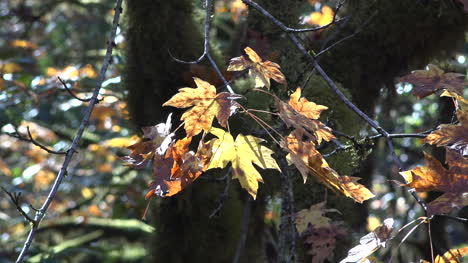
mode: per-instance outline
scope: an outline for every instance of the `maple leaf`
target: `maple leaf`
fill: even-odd
[[[280,171],[280,169],[274,158],[271,157],[273,151],[266,147],[259,144],[265,140],[249,135],[245,136],[240,134],[236,137],[235,141],[231,134],[221,129],[216,128],[212,128],[210,132],[218,138],[212,140],[212,157],[207,169],[218,168],[225,168],[230,162],[232,165],[232,169],[233,179],[238,179],[242,187],[243,187],[255,200],[258,188],[258,182],[264,182],[260,174],[253,165],[254,164],[263,169],[275,169]]]
[[[457,110],[456,114],[459,121],[459,123],[454,125],[450,124],[445,124],[439,125],[438,129],[429,134],[423,141],[426,143],[435,145],[439,146],[445,146],[450,149],[458,152],[464,156],[468,156],[468,110]]]
[[[442,255],[437,255],[437,256],[434,261],[434,263],[461,263],[460,259],[466,255],[468,254],[468,247],[465,247],[457,249],[452,249],[446,252]],[[429,263],[429,261],[423,260],[421,260],[420,263]]]
[[[375,196],[370,190],[356,182],[361,178],[345,176],[339,176],[337,172],[329,166],[325,159],[322,156],[315,148],[313,142],[309,141],[302,141],[295,131],[292,134],[286,137],[281,146],[289,152],[289,153],[286,157],[288,161],[296,166],[303,177],[305,184],[308,174],[311,173],[322,183],[329,188],[334,191],[340,192],[356,201],[360,203]]]
[[[247,46],[244,50],[248,57],[247,59],[243,56],[232,58],[228,67],[227,71],[241,71],[249,68],[249,74],[255,81],[255,87],[266,87],[268,90],[270,87],[270,78],[281,84],[287,85],[285,77],[280,70],[280,66],[274,62],[268,61],[263,61],[260,57],[254,50]]]
[[[276,103],[280,117],[286,125],[288,127],[292,127],[299,131],[310,139],[315,140],[320,144],[322,140],[329,141],[336,138],[331,132],[331,129],[316,119],[320,118],[320,113],[324,110],[329,108],[322,105],[318,105],[304,98],[300,98],[301,93],[301,89],[297,88],[295,92],[291,95],[288,105],[276,98]]]
[[[305,231],[310,224],[317,228],[322,228],[322,227],[326,228],[330,227],[331,218],[323,216],[327,213],[332,212],[341,213],[335,209],[325,209],[326,201],[312,205],[309,209],[303,209],[296,213],[295,221],[296,229],[300,235]]]
[[[456,73],[446,73],[435,65],[430,64],[428,67],[428,70],[418,70],[414,71],[410,74],[400,78],[399,81],[410,83],[416,86],[412,92],[416,97],[422,98],[432,94],[436,92],[441,89],[447,89],[451,91],[459,94],[463,94],[463,87],[468,84],[464,79],[464,75]]]
[[[434,191],[446,192],[428,204],[428,215],[448,213],[454,208],[460,208],[468,205],[468,158],[464,158],[454,151],[447,150],[447,161],[449,169],[444,168],[440,162],[430,155],[424,152],[424,157],[426,161],[426,166],[420,166],[410,170],[399,173],[409,182],[402,185],[414,188],[417,192]]]
[[[130,155],[126,156],[120,157],[121,160],[125,161],[127,166],[140,169],[146,167],[147,163],[152,159],[155,153],[159,155],[164,155],[167,149],[172,142],[173,133],[170,133],[171,125],[171,119],[172,113],[168,115],[166,123],[161,123],[154,126],[144,127],[142,129],[143,133],[143,137],[150,140],[148,140],[136,143],[127,147],[126,148],[132,151]]]
[[[154,179],[150,184],[150,189],[146,196],[146,198],[156,195],[163,197],[173,196],[195,181],[201,174],[204,170],[204,166],[203,159],[199,154],[189,151],[188,147],[191,141],[191,137],[187,137],[174,143],[174,145],[167,150],[164,156],[159,155],[155,155],[153,162],[153,173]]]
[[[233,101],[242,97],[242,96],[225,92],[216,94],[216,88],[207,82],[198,78],[194,78],[197,88],[181,88],[177,94],[162,105],[180,108],[192,107],[182,115],[181,120],[184,121],[184,128],[189,138],[198,134],[203,130],[208,132],[211,127],[214,118],[216,115],[218,121],[221,126],[226,127],[228,118],[234,113],[237,108],[237,104]]]
[[[353,262],[361,262],[365,260],[370,255],[374,252],[381,247],[385,247],[386,242],[391,239],[392,228],[394,221],[392,218],[389,218],[384,220],[383,224],[378,227],[374,230],[361,238],[360,240],[360,244],[350,249],[346,258],[340,261],[340,263]]]

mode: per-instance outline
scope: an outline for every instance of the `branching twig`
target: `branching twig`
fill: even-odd
[[[219,202],[218,205],[215,210],[211,213],[209,217],[210,219],[219,213],[224,205],[224,203],[227,198],[229,193],[230,183],[232,179],[231,178],[229,175],[231,174],[232,166],[227,173],[224,179],[226,180],[226,183],[225,188],[223,192],[219,198]]]
[[[397,157],[393,148],[392,138],[390,137],[388,132],[384,129],[375,121],[362,111],[345,96],[319,64],[317,60],[311,55],[306,50],[294,33],[288,31],[286,26],[258,4],[250,0],[242,0],[243,3],[254,9],[273,23],[286,33],[286,34],[306,60],[311,64],[332,90],[340,99],[348,107],[386,139],[387,145],[392,153],[393,161],[398,165],[400,172],[402,168],[401,164]],[[413,188],[408,190],[421,206],[427,215],[427,207],[424,201],[421,200]]]
[[[88,102],[92,99],[90,98],[86,99],[82,99],[76,96],[67,86],[64,80],[59,77],[57,77],[58,79],[62,84],[62,85],[67,92],[74,98],[82,102]]]
[[[21,196],[21,192],[17,193],[12,193],[8,191],[3,187],[0,188],[7,194],[14,205],[19,212],[26,220],[34,225],[36,224],[36,221],[29,216],[21,207],[19,203],[20,202],[19,200]]]
[[[212,0],[206,0],[205,22],[204,43],[204,49],[202,55],[197,59],[193,61],[186,61],[175,58],[169,51],[169,55],[170,55],[172,59],[179,63],[188,64],[197,64],[207,58],[214,69],[223,82],[225,86],[230,93],[234,94],[233,90],[229,83],[222,74],[213,58],[212,57],[210,51],[210,30],[211,26],[212,6]]]
[[[23,141],[29,142],[39,147],[47,152],[52,154],[63,155],[67,154],[67,151],[55,151],[50,149],[36,141],[31,134],[29,126],[27,126],[27,131],[29,139],[23,136],[16,130],[16,132],[14,133],[5,133],[8,135]]]
[[[115,45],[114,39],[122,10],[122,0],[116,0],[116,6],[114,9],[115,13],[113,19],[111,33],[107,45],[106,53],[94,91],[79,128],[73,140],[70,148],[67,152],[65,159],[49,193],[47,198],[39,210],[37,211],[33,220],[37,224],[33,224],[25,241],[22,249],[16,261],[18,263],[23,261],[28,251],[40,223],[54,198],[63,179],[67,173],[68,166],[72,159],[73,155],[77,152],[78,144],[89,122],[90,117],[95,105],[98,101],[99,90],[105,77],[105,74],[110,63],[112,51]]]

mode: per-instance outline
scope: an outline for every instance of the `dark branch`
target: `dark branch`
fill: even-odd
[[[12,193],[8,191],[3,187],[0,188],[7,194],[14,205],[19,212],[26,220],[34,225],[35,225],[38,223],[33,219],[21,208],[20,203],[21,192],[17,193]]]
[[[307,52],[307,51],[293,32],[288,32],[287,27],[262,7],[256,3],[250,0],[242,0],[245,4],[254,9],[264,16],[284,31],[309,64],[311,64],[332,90],[345,104],[349,108],[372,127],[387,140],[387,145],[392,153],[393,161],[399,166],[399,170],[403,170],[401,164],[397,157],[393,148],[392,138],[390,137],[388,132],[384,129],[375,121],[363,112],[348,99],[335,84],[331,78],[326,73],[319,64],[317,60]],[[415,199],[422,207],[427,215],[427,207],[417,194],[414,189],[409,189],[409,191]]]
[[[38,142],[33,138],[31,133],[30,130],[29,126],[27,126],[27,134],[28,132],[29,139],[26,139],[35,145],[48,152],[49,153],[61,155],[63,155],[67,154],[68,151],[57,151],[51,150],[44,146]]]
[[[252,206],[252,201],[253,203],[251,196],[249,195],[245,204],[244,203],[244,208],[241,226],[240,230],[240,234],[236,250],[233,261],[233,263],[237,263],[240,262],[240,259],[244,250],[247,238],[248,230],[248,226],[250,221]]]
[[[57,77],[58,79],[62,84],[62,85],[67,92],[74,98],[82,102],[88,102],[92,99],[90,98],[86,99],[82,99],[76,96],[67,86],[64,80],[59,77]]]
[[[63,179],[66,176],[68,167],[75,153],[77,152],[78,144],[89,122],[91,114],[98,99],[99,92],[105,77],[105,74],[110,63],[112,51],[115,45],[114,41],[122,8],[122,0],[116,0],[116,6],[110,34],[106,52],[95,88],[92,95],[79,128],[73,140],[70,148],[67,152],[61,168],[56,177],[53,185],[45,201],[39,210],[37,211],[33,220],[37,223],[32,225],[22,249],[17,258],[16,263],[24,262],[23,261],[26,255],[37,231],[38,226],[45,215],[47,210],[55,197]]]

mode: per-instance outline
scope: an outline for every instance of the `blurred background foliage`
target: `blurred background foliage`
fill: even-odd
[[[63,161],[63,156],[50,154],[29,142],[19,139],[18,134],[26,139],[28,126],[34,139],[57,151],[67,149],[81,121],[83,111],[87,104],[71,97],[56,77],[62,78],[74,94],[81,98],[89,97],[102,62],[113,13],[114,0],[7,0],[0,3],[0,185],[11,192],[22,192],[21,203],[23,210],[33,215],[33,209],[42,204]],[[138,171],[124,167],[118,157],[126,154],[124,147],[139,140],[129,122],[125,99],[126,94],[121,85],[121,71],[125,61],[121,53],[126,41],[119,29],[111,65],[101,91],[102,100],[94,110],[90,125],[79,146],[80,150],[70,165],[68,173],[32,245],[29,262],[82,262],[86,261],[113,262],[140,262],[148,253],[145,245],[153,228],[141,219],[147,205],[144,196],[150,176],[149,170]],[[417,133],[433,128],[439,123],[451,121],[440,114],[449,112],[450,100],[432,96],[419,100],[410,94],[413,86],[399,82],[396,86],[397,97],[392,97],[392,107],[386,107],[389,94],[382,96],[377,108],[377,117],[391,133]],[[400,227],[423,214],[405,190],[387,181],[398,173],[385,149],[384,141],[378,141],[371,158],[375,164],[372,179],[373,190],[377,197],[369,201],[368,229],[372,230],[387,217],[393,217]],[[14,260],[25,239],[29,226],[11,203],[3,191],[0,195],[0,263]],[[230,49],[235,32],[234,27],[245,22],[246,9],[240,0],[216,1],[213,33],[215,44],[220,51]],[[332,20],[335,1],[304,1],[303,24],[324,25]],[[406,168],[422,164],[422,150],[431,151],[431,147],[423,146],[419,139],[395,139],[397,153]],[[466,74],[467,66],[468,44],[456,54],[442,61],[434,61],[444,70]],[[452,247],[461,246],[464,241],[462,225],[451,223],[445,228]],[[425,246],[425,231],[422,227],[401,247],[410,246],[405,251],[411,254],[411,246]],[[277,217],[281,201],[274,197],[270,204],[264,220],[273,222]],[[349,231],[356,239],[363,234]],[[202,13],[201,4],[197,2],[198,11]],[[236,83],[243,87],[244,78]],[[409,259],[419,256],[405,254]],[[361,137],[368,135],[363,128]]]

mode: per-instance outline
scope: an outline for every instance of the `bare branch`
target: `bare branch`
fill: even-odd
[[[33,219],[21,208],[20,203],[21,192],[16,193],[12,193],[8,191],[3,187],[0,188],[7,194],[14,205],[19,212],[26,220],[34,225],[35,225],[38,223]]]
[[[62,84],[62,85],[67,92],[74,98],[80,101],[84,102],[88,102],[92,99],[90,98],[86,99],[82,99],[76,96],[67,86],[64,80],[59,77],[57,77],[58,79]]]
[[[253,201],[250,195],[249,195],[244,205],[244,208],[242,220],[240,231],[240,234],[236,250],[233,261],[231,262],[236,263],[240,262],[240,259],[244,250],[246,241],[247,240],[248,228],[250,220],[252,207],[252,203]]]
[[[289,32],[287,27],[262,7],[256,3],[250,0],[242,0],[243,3],[254,9],[264,16],[281,29],[283,30],[309,64],[311,64],[332,90],[340,99],[348,107],[386,139],[388,148],[392,153],[393,160],[396,165],[398,165],[400,172],[402,169],[401,164],[395,153],[393,146],[392,139],[387,131],[384,129],[375,121],[363,112],[346,97],[322,68],[314,57],[308,53],[294,33]],[[414,189],[409,189],[409,191],[414,198],[421,206],[427,215],[427,207],[424,201],[421,200]]]
[[[29,138],[30,139],[26,139],[35,145],[48,152],[49,153],[60,155],[64,155],[67,154],[68,151],[57,151],[51,150],[44,146],[38,142],[33,138],[31,133],[30,130],[29,126],[27,126],[27,131]]]
[[[67,173],[67,169],[75,153],[77,152],[78,144],[89,122],[91,114],[98,99],[99,92],[105,77],[105,74],[110,63],[112,51],[115,46],[115,42],[114,41],[122,9],[122,0],[116,0],[116,6],[113,11],[115,11],[112,25],[111,33],[108,40],[106,53],[95,88],[79,128],[72,142],[70,149],[68,150],[61,168],[56,177],[52,187],[50,190],[47,198],[41,207],[36,213],[34,219],[35,224],[32,225],[26,240],[20,253],[15,263],[23,262],[36,233],[38,226],[45,215],[46,212],[54,198],[63,179]]]

